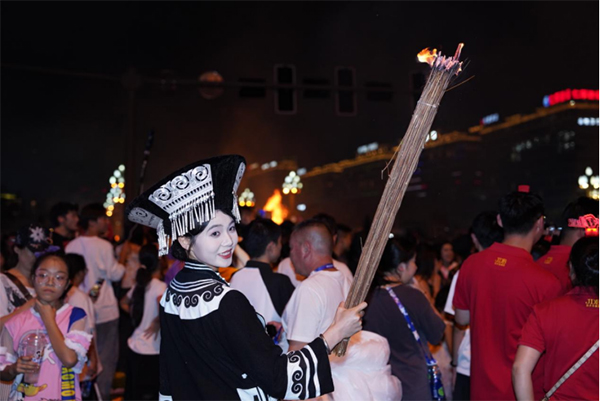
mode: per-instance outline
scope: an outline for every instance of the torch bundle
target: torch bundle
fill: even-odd
[[[427,135],[431,127],[441,100],[453,77],[460,73],[462,64],[459,59],[463,44],[460,43],[453,57],[444,56],[435,50],[431,51],[426,49],[418,54],[419,61],[426,62],[431,66],[431,71],[411,119],[409,126],[401,142],[399,150],[374,217],[373,223],[363,249],[352,285],[345,303],[345,308],[351,308],[359,304],[365,299],[381,258],[396,216],[411,177],[415,170],[421,152],[424,147]],[[345,354],[348,338],[335,347],[336,355],[341,356]]]

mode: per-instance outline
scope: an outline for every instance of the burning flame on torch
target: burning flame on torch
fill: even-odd
[[[438,57],[437,53],[437,49],[434,48],[432,51],[428,48],[424,48],[421,52],[418,53],[417,58],[419,62],[426,63],[432,66],[434,61]]]
[[[459,66],[456,72],[456,76],[457,74],[462,71],[462,62],[459,62],[460,55],[463,47],[464,47],[464,43],[459,43],[456,51],[453,57],[447,57],[437,52],[437,49],[430,50],[428,47],[419,52],[417,56],[418,61],[429,64],[433,68],[438,68],[449,70],[457,65]]]
[[[281,224],[285,219],[288,215],[288,211],[286,207],[281,204],[282,196],[279,190],[275,189],[272,196],[268,199],[265,205],[262,209],[267,212],[271,212],[271,220],[277,224]]]

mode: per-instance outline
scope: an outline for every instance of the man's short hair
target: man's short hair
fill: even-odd
[[[501,243],[503,240],[503,229],[499,225],[497,221],[497,212],[493,211],[485,211],[478,214],[473,221],[471,228],[471,233],[475,235],[481,246],[485,249],[492,245],[495,242]]]
[[[250,257],[251,258],[256,258],[262,256],[266,251],[268,244],[272,242],[276,243],[280,237],[282,232],[280,227],[271,220],[262,218],[257,218],[250,223],[247,235],[243,242],[244,248]]]
[[[574,201],[569,203],[565,208],[561,216],[561,226],[563,230],[570,230],[574,228],[568,227],[568,219],[579,219],[579,217],[589,214],[591,214],[598,217],[598,211],[599,203],[598,201],[588,197],[580,197]]]
[[[332,236],[336,235],[337,231],[337,227],[336,220],[331,215],[324,213],[319,213],[314,216],[313,216],[311,220],[319,221],[319,222],[323,223],[331,234]]]
[[[329,229],[325,223],[319,220],[315,219],[309,219],[297,224],[294,228],[292,235],[302,234],[304,231],[312,228],[316,228],[318,230],[322,230],[323,235],[327,235],[324,233],[331,233]],[[315,249],[319,252],[325,253],[331,255],[333,248],[333,238],[331,235],[323,237],[319,234],[320,239],[319,243],[313,243],[313,246],[317,246]]]
[[[73,211],[78,212],[78,206],[67,202],[59,202],[52,207],[50,211],[50,220],[53,227],[59,227],[58,217],[65,217],[69,212]]]
[[[79,226],[85,230],[88,229],[90,221],[94,221],[101,217],[106,216],[106,211],[103,206],[99,203],[92,203],[94,204],[89,204],[83,207],[80,214]]]
[[[543,202],[540,196],[532,193],[520,192],[515,191],[508,194],[501,198],[499,202],[499,214],[501,218],[504,231],[505,234],[519,234],[523,235],[529,233],[538,219],[544,215],[544,209]]]

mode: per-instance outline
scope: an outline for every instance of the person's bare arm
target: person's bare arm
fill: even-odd
[[[301,349],[306,345],[309,343],[298,341],[290,340],[288,341],[289,345],[289,351],[295,351]]]
[[[88,368],[87,372],[90,377],[93,378],[97,375],[98,371],[98,362],[99,358],[97,353],[95,335],[92,338],[88,352]]]
[[[144,337],[149,339],[153,336],[155,340],[156,340],[160,331],[160,317],[156,316],[151,323],[148,328],[144,331],[143,335]],[[160,297],[157,297],[156,301],[160,306],[160,300],[162,296],[158,296]]]
[[[434,273],[431,278],[432,290],[433,292],[432,297],[434,300],[437,296],[441,288],[441,275],[439,274],[439,270],[435,272]]]
[[[78,357],[75,351],[68,347],[65,343],[65,339],[55,320],[56,314],[56,310],[51,305],[41,303],[38,299],[34,308],[39,314],[43,322],[54,352],[65,367],[70,368],[76,365],[78,361]],[[72,329],[84,331],[85,326],[85,317],[72,324]]]
[[[470,314],[469,310],[457,309],[455,309],[455,323],[456,323],[461,326],[466,326],[470,324]]]
[[[458,352],[461,344],[465,336],[466,332],[466,327],[460,325],[455,322],[453,329],[452,354],[452,361],[457,364],[458,358]]]
[[[120,301],[120,305],[121,309],[127,313],[130,313],[130,305],[129,307],[130,298],[126,295],[122,297]]]
[[[513,387],[517,401],[534,401],[534,396],[533,387],[531,374],[537,363],[541,355],[539,351],[527,346],[519,345],[516,355],[512,370],[512,377]]]
[[[13,317],[25,311],[34,306],[35,302],[35,297],[34,297],[25,302],[24,304],[14,310],[10,314],[0,317],[0,332],[4,326],[5,323]]]

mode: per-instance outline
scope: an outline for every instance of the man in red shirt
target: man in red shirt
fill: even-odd
[[[559,282],[553,275],[540,268],[534,261],[530,253],[533,246],[542,236],[544,229],[544,208],[540,197],[529,193],[513,192],[503,197],[499,203],[498,224],[503,227],[505,235],[503,243],[495,243],[485,250],[471,256],[463,263],[457,283],[454,301],[456,322],[460,325],[470,324],[472,345],[471,375],[471,400],[515,400],[511,379],[511,371],[521,331],[534,305],[559,296],[561,289]]]
[[[562,287],[562,293],[564,294],[571,290],[572,285],[569,273],[568,261],[572,246],[576,241],[585,236],[585,228],[579,227],[573,227],[573,224],[569,225],[569,220],[578,220],[580,217],[591,214],[598,218],[598,201],[585,197],[581,197],[575,201],[568,204],[563,212],[561,220],[562,227],[559,245],[552,245],[549,251],[543,256],[537,260],[537,263],[546,270],[553,274],[560,282]]]

